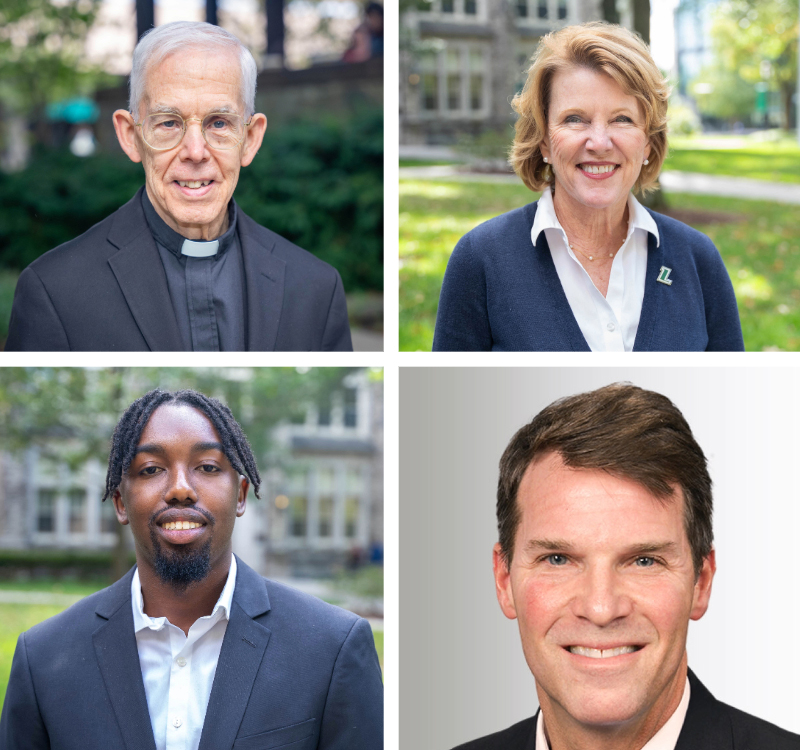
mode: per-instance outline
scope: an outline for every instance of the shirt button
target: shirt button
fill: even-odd
[[[187,663],[185,658],[183,657],[178,657],[176,660],[177,665],[181,667],[184,667]]]
[[[609,322],[607,325],[607,329],[609,332],[613,332],[615,329],[615,327],[614,323]]]
[[[182,725],[182,721],[180,717],[175,717],[173,721],[173,727],[178,728]]]

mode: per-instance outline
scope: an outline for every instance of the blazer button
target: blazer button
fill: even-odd
[[[182,721],[180,717],[175,717],[173,721],[173,727],[178,728],[182,725]]]

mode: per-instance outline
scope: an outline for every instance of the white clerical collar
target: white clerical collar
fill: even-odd
[[[557,229],[562,232],[564,231],[557,218],[554,207],[552,190],[548,188],[544,190],[539,200],[531,234],[532,243],[535,247],[542,230],[549,228]],[[637,227],[654,235],[656,240],[656,245],[660,246],[660,237],[657,225],[652,217],[635,197],[633,193],[629,193],[627,203],[629,210],[628,238]]]
[[[682,697],[678,706],[671,716],[656,734],[643,746],[642,750],[675,750],[680,733],[684,723],[690,700],[690,688],[689,681],[687,676]],[[536,732],[536,741],[535,746],[537,750],[551,750],[545,733],[543,712],[539,711]]]
[[[157,631],[162,629],[168,621],[166,617],[152,618],[143,612],[143,597],[139,575],[138,566],[134,573],[131,584],[132,604],[135,633],[147,628]],[[219,598],[210,615],[204,617],[218,619],[222,617],[229,620],[237,570],[236,557],[232,553],[230,568],[226,582]]]
[[[203,241],[195,241],[188,239],[184,239],[181,249],[181,254],[185,256],[202,258],[216,255],[220,244],[219,240]]]

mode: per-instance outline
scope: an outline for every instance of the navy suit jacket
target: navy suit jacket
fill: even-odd
[[[183,348],[163,265],[141,205],[141,189],[132,200],[82,235],[42,255],[21,273],[15,292],[5,351],[177,351]],[[337,270],[275,233],[259,225],[239,209],[238,230],[243,255],[247,301],[247,350],[252,351],[352,351],[352,346],[343,285]]]
[[[540,233],[534,247],[530,238],[537,206],[535,202],[485,222],[461,238],[449,260],[441,291],[433,347],[434,351],[589,351],[588,345],[573,314],[554,265],[544,231]],[[648,235],[648,253],[644,297],[633,351],[744,351],[744,345],[733,287],[719,253],[709,238],[675,219],[650,211],[659,231],[660,243],[657,248],[654,235]],[[657,281],[662,265],[670,269],[669,285]]]
[[[716,700],[689,669],[690,700],[686,716],[675,750],[800,750],[800,736],[787,731]],[[506,730],[457,746],[454,750],[536,750],[536,723],[537,716],[522,721]]]
[[[364,619],[290,588],[264,579],[239,560],[232,607],[209,699],[199,750],[380,750],[383,746],[383,693],[380,669],[369,624]],[[133,569],[117,583],[75,604],[67,610],[20,635],[0,721],[0,750],[156,750],[135,639],[130,591]]]

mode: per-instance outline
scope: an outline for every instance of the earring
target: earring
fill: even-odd
[[[648,165],[649,163],[649,159],[645,159],[644,161],[644,165]]]
[[[547,157],[543,157],[543,160],[545,164],[547,164],[549,163],[549,159]]]

